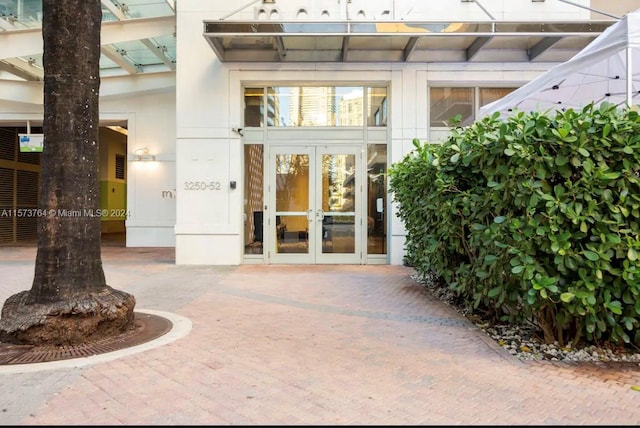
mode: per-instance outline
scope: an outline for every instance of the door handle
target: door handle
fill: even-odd
[[[324,216],[324,211],[322,209],[318,209],[316,213],[316,217],[321,221],[324,219],[325,215]]]
[[[313,210],[311,209],[310,208],[307,212],[307,217],[308,221],[312,221],[313,219]]]

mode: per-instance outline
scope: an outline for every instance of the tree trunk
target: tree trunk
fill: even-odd
[[[0,340],[20,344],[78,344],[118,334],[133,326],[135,299],[132,295],[112,288],[106,284],[101,257],[100,203],[98,170],[99,166],[99,75],[100,41],[102,13],[100,0],[43,0],[44,84],[44,145],[42,160],[39,208],[43,214],[38,219],[38,246],[32,288],[9,297],[3,305],[0,321]]]

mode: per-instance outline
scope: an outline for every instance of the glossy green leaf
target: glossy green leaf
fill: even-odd
[[[592,261],[596,261],[600,258],[598,254],[598,253],[591,251],[586,250],[582,252],[585,256],[588,259]]]
[[[490,289],[487,295],[489,296],[487,297],[493,298],[499,295],[502,291],[503,290],[502,287],[497,287]]]
[[[619,315],[622,314],[622,307],[621,302],[617,301],[614,301],[610,302],[605,305],[609,310],[615,314]]]
[[[578,153],[585,157],[589,157],[590,155],[589,151],[582,147],[578,148]]]
[[[575,294],[570,292],[563,292],[565,293],[561,293],[560,297],[563,302],[568,303],[572,301],[575,297]]]
[[[558,166],[563,166],[567,164],[568,163],[568,159],[566,156],[560,155],[555,158],[555,164]]]

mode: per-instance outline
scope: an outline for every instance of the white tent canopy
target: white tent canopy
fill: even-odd
[[[626,15],[619,21],[608,28],[581,51],[569,60],[550,69],[545,73],[502,98],[480,108],[479,118],[497,112],[507,115],[516,110],[523,112],[572,109],[580,109],[592,102],[598,105],[605,101],[624,107],[633,105],[640,97],[640,73],[633,73],[632,64],[640,68],[640,9]]]

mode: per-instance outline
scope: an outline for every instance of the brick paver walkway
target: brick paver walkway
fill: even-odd
[[[252,265],[220,267],[174,265],[173,248],[157,249],[108,247],[102,253],[108,284],[136,295],[138,308],[174,313],[190,320],[193,326],[186,336],[155,348],[80,367],[54,368],[31,371],[0,371],[0,423],[7,425],[101,425],[105,424],[184,425],[426,425],[548,425],[567,424],[640,425],[640,394],[631,387],[640,384],[640,367],[636,364],[581,364],[521,362],[504,351],[476,327],[410,279],[411,269],[399,266],[274,266]],[[0,300],[31,286],[35,248],[0,247]]]

